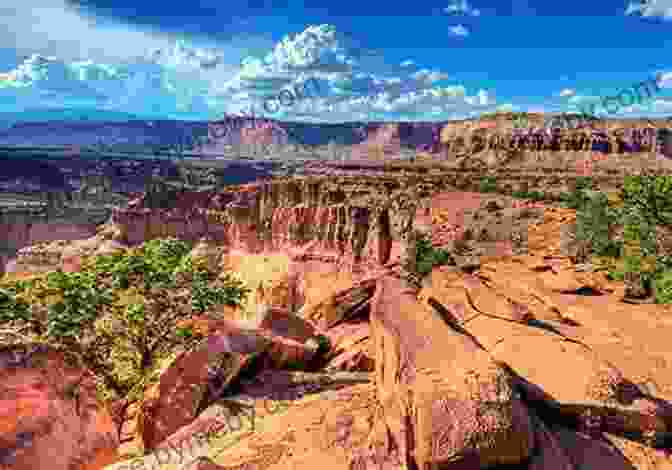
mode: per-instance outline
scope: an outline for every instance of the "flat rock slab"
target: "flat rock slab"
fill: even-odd
[[[533,429],[526,407],[517,396],[512,384],[512,377],[494,361],[490,354],[467,336],[451,330],[438,315],[418,301],[412,291],[404,289],[403,281],[390,275],[379,280],[372,304],[371,320],[376,352],[376,382],[382,415],[371,441],[374,448],[386,440],[384,429],[389,430],[400,461],[408,463],[414,460],[421,469],[426,465],[468,461],[484,466],[500,463],[518,463],[528,457],[533,443]]]

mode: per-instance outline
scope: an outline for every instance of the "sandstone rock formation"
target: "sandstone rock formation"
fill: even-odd
[[[251,352],[263,350],[268,347],[268,341],[260,337],[243,337],[238,333],[239,342],[243,342],[245,353],[237,348],[230,348],[225,344],[220,345],[220,338],[226,342],[228,337],[217,334],[209,335],[207,341],[197,349],[180,354],[163,370],[159,374],[156,384],[147,389],[139,410],[136,416],[139,438],[133,443],[142,450],[154,448],[167,437],[184,425],[191,423],[208,401],[212,402],[216,399],[210,391],[209,384],[216,377],[219,382],[216,391],[226,387],[241,371],[251,359]]]
[[[519,150],[530,151],[590,151],[610,153],[624,153],[655,152],[657,148],[655,132],[656,128],[668,128],[670,123],[660,120],[653,122],[618,120],[584,122],[582,127],[574,129],[554,128],[552,132],[546,132],[545,127],[550,121],[548,116],[531,114],[527,117],[528,129],[514,129],[514,115],[503,113],[494,118],[438,123],[371,123],[358,127],[352,126],[308,125],[299,126],[270,120],[239,117],[230,117],[210,125],[210,146],[225,144],[263,142],[284,145],[295,143],[306,145],[325,146],[334,138],[341,143],[350,147],[349,160],[382,160],[398,157],[404,148],[452,158],[456,154],[467,152]]]
[[[376,276],[376,293],[371,304],[370,319],[375,368],[372,385],[351,385],[335,390],[316,377],[287,376],[287,372],[268,370],[242,386],[242,393],[209,409],[158,447],[185,445],[191,459],[196,453],[196,435],[208,429],[225,429],[235,413],[242,426],[198,447],[203,468],[226,468],[232,465],[262,465],[270,469],[299,468],[394,468],[436,463],[437,468],[484,468],[491,464],[517,464],[524,469],[568,469],[612,467],[621,470],[670,468],[669,454],[663,453],[672,416],[668,402],[672,384],[656,369],[665,362],[667,324],[662,316],[653,322],[654,306],[619,306],[614,284],[592,274],[576,273],[571,262],[542,257],[554,249],[548,242],[538,256],[520,256],[510,261],[494,260],[472,275],[438,269],[432,271],[431,286],[419,291],[407,289],[402,280],[390,273]],[[353,340],[367,335],[356,323],[349,323]],[[576,293],[589,286],[601,295],[585,296]],[[651,339],[645,344],[634,341],[639,334]],[[560,369],[564,363],[571,367],[571,374]],[[298,382],[314,385],[302,389]]]
[[[656,140],[656,128],[669,128],[669,123],[662,120],[652,121],[630,120],[600,120],[588,121],[580,119],[582,126],[572,129],[549,126],[550,118],[537,114],[527,114],[527,128],[514,128],[515,119],[512,114],[501,113],[493,119],[483,118],[473,121],[459,121],[446,124],[441,130],[440,138],[441,144],[439,152],[449,156],[458,153],[476,153],[488,150],[493,151],[522,151],[529,152],[552,151],[589,151],[613,154],[652,152],[659,151]]]
[[[88,470],[99,469],[118,460],[119,439],[108,409],[96,397],[96,377],[80,365],[68,362],[64,353],[35,345],[4,345],[0,355],[0,411],[0,465],[4,468],[18,469],[51,468],[59,470]]]
[[[515,152],[520,151],[529,152],[552,151],[556,152],[571,151],[601,152],[608,154],[629,154],[643,152],[653,152],[657,151],[656,130],[648,127],[641,128],[618,129],[606,131],[596,130],[569,130],[565,129],[549,130],[540,128],[529,130],[491,131],[480,129],[464,132],[453,136],[449,135],[442,141],[444,154],[447,158],[456,153],[477,153],[485,151]]]
[[[372,453],[356,457],[357,462],[370,462],[371,468],[385,460],[394,459],[396,465],[413,466],[428,468],[466,459],[474,469],[497,464],[519,463],[529,457],[533,444],[531,418],[522,403],[507,372],[472,338],[452,331],[430,310],[419,306],[412,290],[405,289],[400,280],[387,276],[379,281],[372,307],[371,320],[376,348],[376,387],[381,409],[370,440]]]
[[[322,256],[332,260],[344,256],[354,259],[361,258],[383,264],[399,256],[403,233],[411,233],[403,221],[414,210],[407,205],[409,201],[418,200],[415,215],[421,215],[424,208],[435,204],[429,196],[445,190],[478,190],[481,170],[474,169],[438,175],[374,178],[346,178],[304,177],[236,187],[221,193],[181,193],[176,202],[176,207],[169,209],[149,208],[145,199],[136,199],[128,207],[115,209],[110,226],[119,241],[132,245],[157,237],[175,237],[194,240],[207,237],[218,243],[250,253],[294,249],[304,250],[307,256]],[[505,193],[544,186],[550,199],[570,191],[571,181],[551,172],[551,168],[533,173],[511,169],[497,179],[498,190]],[[610,170],[595,173],[594,180],[598,188],[610,189],[622,183],[622,176],[613,174]]]
[[[199,446],[205,456],[198,468],[259,467],[271,469],[328,467],[341,469],[418,468],[475,469],[507,463],[532,470],[562,468],[664,469],[672,466],[667,449],[672,425],[668,306],[623,304],[623,283],[608,280],[599,272],[578,272],[574,261],[565,255],[559,228],[573,221],[572,210],[515,204],[509,198],[464,193],[442,194],[441,189],[473,188],[482,170],[456,176],[415,175],[354,181],[348,178],[304,178],[236,187],[234,193],[182,193],[172,206],[162,209],[139,197],[126,208],[116,210],[110,224],[96,236],[72,249],[72,255],[119,249],[156,237],[175,236],[201,241],[191,254],[212,266],[235,271],[257,294],[244,313],[258,315],[246,324],[243,312],[224,308],[190,320],[190,324],[207,333],[207,340],[191,351],[177,351],[156,376],[139,403],[118,405],[124,452],[133,447],[151,452],[182,442],[211,427],[224,428],[223,412],[240,411],[248,421],[257,416],[254,427]],[[422,287],[413,278],[415,237],[423,225],[438,240],[443,239],[458,267],[435,268]],[[282,413],[262,412],[268,403],[287,405]],[[213,403],[212,389],[235,395]],[[598,182],[607,185],[616,178],[606,171]],[[554,181],[554,176],[540,170],[539,180]],[[319,343],[328,338],[328,351]]]
[[[308,153],[320,154],[317,148],[335,140],[346,150],[348,162],[312,161],[291,171],[305,174],[346,175],[382,174],[381,168],[371,164],[379,160],[398,160],[405,151],[426,156],[427,163],[442,165],[424,169],[414,165],[396,171],[434,173],[449,181],[442,189],[476,190],[482,176],[496,174],[502,193],[544,187],[552,197],[565,192],[575,176],[594,176],[599,186],[615,187],[621,184],[623,175],[642,173],[647,168],[660,172],[672,172],[672,160],[657,156],[655,129],[669,127],[669,123],[662,121],[598,121],[585,128],[543,131],[544,116],[529,115],[530,130],[513,129],[513,115],[502,114],[491,120],[486,119],[443,123],[373,123],[363,126],[313,126],[229,117],[221,125],[231,130],[220,139],[215,128],[221,124],[213,123],[211,139],[240,140],[262,146],[268,141],[283,146],[289,135],[313,136],[301,145],[315,148]],[[8,235],[0,251],[3,266],[23,247],[43,241],[80,238],[79,229],[91,233],[93,225],[107,219],[111,205],[123,205],[133,191],[142,190],[153,174],[175,180],[179,172],[172,161],[122,161],[111,159],[100,159],[85,163],[67,159],[68,169],[82,180],[79,188],[39,188],[53,200],[53,216],[72,219],[87,214],[76,234],[55,220],[45,224],[44,216],[25,210],[6,214]],[[222,228],[212,223],[195,209],[154,214],[150,223],[148,214],[140,211],[155,206],[147,194],[141,207],[123,209],[114,217],[132,231],[126,235],[132,240],[142,238],[148,224],[155,226],[148,235],[181,233],[197,239],[211,231],[216,241],[225,238]],[[209,187],[214,190],[222,180],[222,171],[178,164],[188,173],[190,182],[180,187]],[[210,201],[201,208],[220,212],[232,199],[225,196],[223,201]],[[172,199],[189,200],[189,194],[174,192],[166,201],[170,207]],[[40,162],[40,171],[59,172],[52,161],[46,163]],[[323,159],[333,158],[335,152],[330,151]],[[59,173],[54,179],[64,180],[65,176]],[[22,162],[17,168],[28,165]]]
[[[321,256],[332,259],[346,255],[356,260],[373,252],[377,263],[384,264],[398,249],[393,249],[393,245],[401,240],[403,230],[407,230],[408,223],[399,225],[402,216],[402,207],[397,204],[405,190],[393,181],[370,181],[368,185],[354,179],[334,181],[324,178],[307,178],[296,181],[287,180],[236,188],[229,192],[183,194],[172,209],[150,208],[144,199],[133,200],[128,207],[114,210],[111,222],[119,233],[120,241],[133,245],[152,238],[172,236],[194,240],[206,236],[233,249],[255,252],[300,248],[313,252],[321,251]]]

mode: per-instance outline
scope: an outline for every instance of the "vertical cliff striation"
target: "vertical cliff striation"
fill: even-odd
[[[336,178],[309,177],[283,179],[233,187],[229,191],[216,193],[177,193],[170,195],[174,200],[169,207],[156,203],[146,194],[130,202],[127,207],[114,210],[110,221],[117,240],[133,246],[151,238],[170,237],[192,240],[207,238],[233,249],[256,253],[281,250],[290,251],[297,257],[311,257],[329,261],[348,260],[356,264],[365,259],[382,265],[399,255],[400,244],[413,225],[408,202],[430,194],[414,194],[400,182],[399,178],[371,178],[364,182],[362,178]]]

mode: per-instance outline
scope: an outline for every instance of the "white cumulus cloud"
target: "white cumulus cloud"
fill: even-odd
[[[449,28],[450,33],[456,36],[458,36],[465,37],[469,35],[469,32],[467,28],[462,25],[457,25]]]
[[[94,17],[83,14],[72,6],[65,0],[3,0],[0,4],[0,17],[3,25],[0,29],[0,47],[12,49],[20,56],[29,56],[36,53],[45,56],[55,56],[66,62],[89,59],[95,62],[120,62],[135,59],[153,50],[168,50],[174,47],[176,37],[172,35],[118,22],[106,21],[102,23]],[[244,50],[241,42],[233,41],[225,46],[218,44],[222,58],[225,55],[230,58],[230,65],[238,64]],[[214,45],[211,41],[200,37],[198,42]],[[206,64],[209,59],[203,56],[203,60]]]
[[[658,85],[662,88],[666,89],[668,88],[672,88],[672,72],[662,72],[657,75],[657,79]]]
[[[277,119],[322,122],[339,122],[365,119],[388,120],[439,120],[489,109],[495,103],[494,94],[481,90],[471,97],[462,85],[441,86],[436,83],[449,79],[447,72],[399,65],[382,73],[374,58],[359,56],[349,40],[330,25],[312,25],[297,34],[287,35],[261,57],[243,57],[239,54],[234,65],[226,47],[206,46],[182,38],[156,48],[157,43],[139,41],[141,45],[153,45],[145,49],[137,48],[133,57],[112,57],[108,60],[96,60],[85,56],[70,60],[57,54],[32,53],[14,68],[0,72],[0,108],[17,113],[48,109],[63,109],[115,113],[126,113],[149,119],[182,119],[205,120],[219,118],[225,113],[244,113],[252,106],[256,114]],[[274,111],[262,109],[266,99],[283,98]],[[416,65],[410,58],[403,64]],[[121,47],[118,56],[125,56]]]
[[[672,0],[647,0],[639,3],[633,2],[629,3],[625,11],[625,15],[629,15],[638,14],[643,17],[659,17],[667,21],[672,20]]]
[[[453,15],[461,15],[476,16],[474,17],[480,16],[480,10],[472,8],[469,4],[467,0],[455,0],[449,4],[449,6],[444,9],[445,13]]]

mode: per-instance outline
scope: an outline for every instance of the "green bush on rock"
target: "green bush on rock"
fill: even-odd
[[[605,193],[586,189],[583,189],[576,215],[577,239],[589,241],[594,254],[598,256],[610,256],[617,257],[621,255],[622,248],[622,244],[610,238],[610,228],[617,223],[617,214],[609,208],[608,197]]]
[[[18,298],[16,295],[24,290],[24,286],[11,286],[8,288],[0,288],[0,323],[13,322],[11,321],[21,320],[26,321],[30,319],[30,305]]]
[[[515,191],[512,193],[512,197],[520,199],[530,199],[534,201],[542,201],[546,199],[546,195],[542,192],[538,191],[530,191],[532,192],[524,191]]]
[[[162,360],[170,356],[177,349],[192,346],[203,338],[189,328],[178,328],[180,321],[205,312],[218,305],[241,305],[250,290],[231,274],[210,272],[204,263],[194,262],[190,256],[191,244],[177,239],[150,240],[139,247],[113,254],[84,259],[81,272],[68,273],[57,270],[27,281],[0,281],[0,323],[33,340],[49,344],[78,357],[98,376],[101,398],[126,397],[132,392],[141,393],[146,378],[154,375]]]
[[[626,176],[623,189],[623,198],[629,206],[634,207],[648,218],[655,224],[663,224],[668,225],[672,224],[672,176],[656,176],[656,177],[636,175],[637,176]]]
[[[481,180],[479,184],[479,192],[486,193],[493,193],[497,192],[497,182],[495,176],[484,176]]]
[[[577,209],[577,238],[589,241],[594,260],[606,258],[610,279],[624,280],[632,292],[643,290],[650,293],[655,289],[656,303],[670,303],[669,284],[669,274],[672,269],[672,253],[657,253],[657,227],[661,225],[672,225],[672,176],[658,176],[654,177],[637,175],[626,177],[620,194],[602,192],[593,190],[591,181],[586,178],[577,181],[576,190],[564,198],[566,206]],[[622,236],[619,240],[613,237],[618,228],[622,228]]]
[[[672,271],[668,271],[665,272],[655,280],[656,292],[656,302],[659,304],[672,304]]]
[[[573,190],[568,193],[560,195],[560,198],[563,203],[564,207],[572,209],[578,209],[581,205],[585,197],[584,190],[589,190],[593,188],[593,182],[591,177],[586,177],[582,176],[575,179],[575,186]]]
[[[418,234],[416,241],[416,269],[419,274],[424,275],[430,272],[434,266],[443,265],[447,264],[450,261],[451,257],[448,251],[440,248],[435,248],[432,244],[428,236],[423,234]]]

